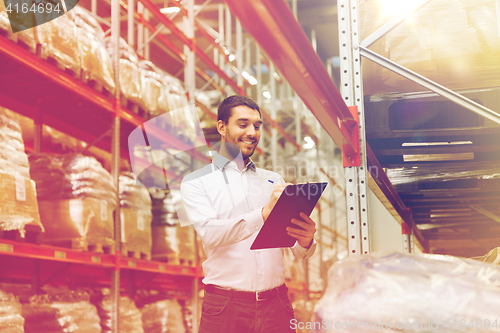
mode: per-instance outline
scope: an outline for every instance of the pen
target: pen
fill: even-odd
[[[274,184],[274,181],[272,180],[268,180],[269,182]]]

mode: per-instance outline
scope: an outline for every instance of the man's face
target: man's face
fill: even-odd
[[[245,106],[237,106],[232,109],[232,113],[228,120],[227,124],[225,124],[221,121],[219,121],[218,126],[219,133],[221,134],[222,142],[226,142],[226,148],[233,157],[236,157],[241,152],[245,163],[253,153],[260,139],[261,133],[260,131],[262,122],[258,111]]]

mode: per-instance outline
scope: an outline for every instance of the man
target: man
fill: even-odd
[[[221,136],[221,148],[219,154],[215,155],[211,164],[185,177],[181,185],[181,192],[186,213],[202,241],[207,258],[203,265],[205,290],[199,333],[272,333],[295,332],[290,322],[293,318],[293,309],[288,297],[284,274],[283,249],[250,250],[251,245],[287,184],[279,174],[256,167],[250,158],[260,140],[262,120],[259,107],[251,98],[235,95],[227,98],[219,105],[217,128]],[[314,241],[315,223],[306,215],[301,213],[302,220],[291,219],[298,228],[288,228],[286,232],[298,240],[291,249],[295,256],[302,259],[309,257],[314,253],[316,245]]]

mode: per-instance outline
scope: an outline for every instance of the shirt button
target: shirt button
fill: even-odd
[[[260,271],[259,270],[259,275],[263,275],[264,274]]]
[[[260,250],[257,250],[257,253],[260,253]]]

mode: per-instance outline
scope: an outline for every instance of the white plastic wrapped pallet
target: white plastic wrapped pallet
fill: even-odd
[[[314,319],[308,325],[313,327],[316,321],[316,328],[311,332],[392,332],[396,330],[404,332],[460,332],[471,331],[478,332],[495,331],[500,325],[498,310],[500,306],[500,267],[473,260],[441,255],[376,252],[372,254],[351,256],[334,264],[329,270],[328,283],[325,293],[316,306]]]

